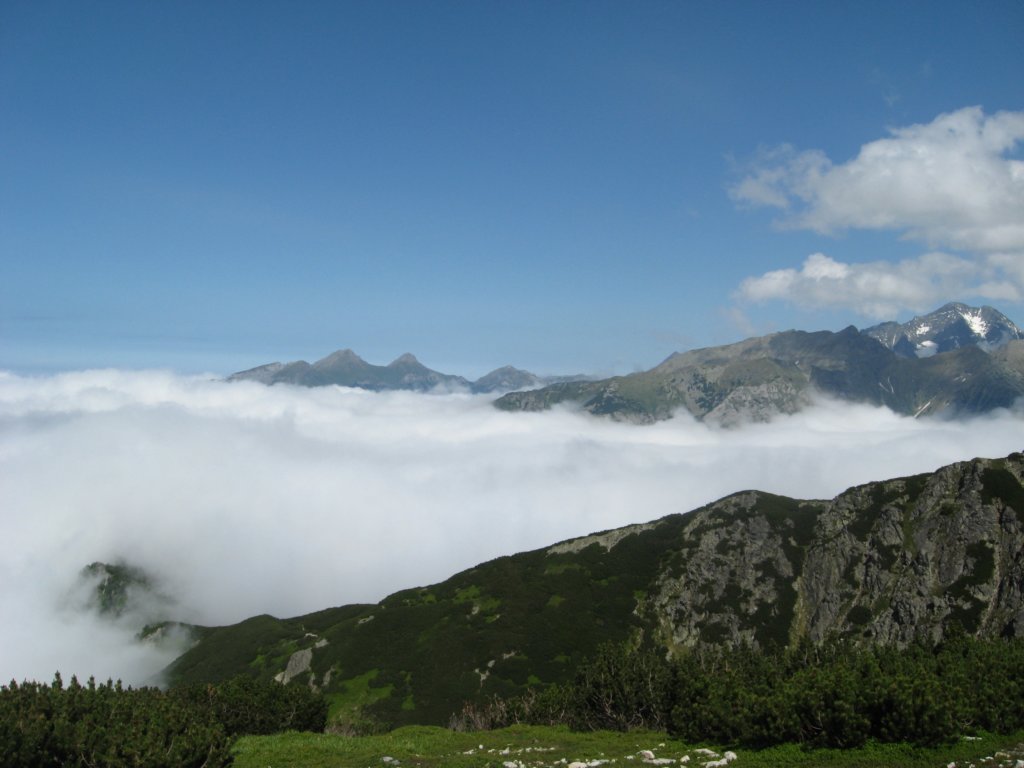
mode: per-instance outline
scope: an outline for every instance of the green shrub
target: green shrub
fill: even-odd
[[[214,719],[222,725],[229,736],[270,734],[289,730],[322,732],[326,724],[328,703],[321,695],[302,685],[284,685],[271,681],[263,681],[243,676],[239,676],[216,685],[193,684],[172,689],[169,695],[187,706],[208,710]]]
[[[917,645],[906,648],[860,647],[838,642],[817,646],[803,643],[782,652],[765,653],[749,647],[692,652],[670,662],[653,650],[637,650],[624,646],[602,646],[569,683],[510,699],[495,699],[484,706],[469,705],[452,723],[460,729],[500,727],[520,722],[538,725],[564,724],[579,730],[627,730],[641,728],[664,730],[688,742],[708,741],[757,747],[786,743],[835,748],[859,747],[872,740],[936,746],[977,730],[1008,733],[1024,728],[1024,640],[983,640],[961,635],[933,648]]]
[[[153,688],[127,689],[110,682],[98,685],[91,678],[84,687],[73,677],[66,688],[58,674],[52,685],[12,683],[0,690],[0,722],[4,723],[0,748],[0,766],[7,768],[26,766],[81,768],[96,766],[115,768],[144,765],[158,768],[224,766],[231,763],[231,739],[207,711],[191,708]]]
[[[157,768],[213,767],[230,765],[233,740],[241,734],[267,734],[285,730],[323,730],[326,717],[326,702],[307,688],[236,678],[214,686],[190,686],[165,692],[155,688],[125,688],[119,683],[98,684],[91,678],[83,687],[74,676],[66,687],[58,673],[51,685],[28,682],[0,687],[0,768],[40,767],[83,768],[142,766]]]

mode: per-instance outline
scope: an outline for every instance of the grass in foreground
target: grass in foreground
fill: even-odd
[[[574,762],[595,765],[634,766],[638,768],[651,764],[698,767],[725,754],[725,748],[709,747],[716,756],[697,751],[702,747],[685,744],[655,732],[602,732],[574,733],[563,727],[518,726],[487,732],[457,733],[438,727],[410,726],[379,736],[351,737],[304,733],[289,733],[272,736],[241,738],[235,749],[237,768],[421,768],[564,768]],[[873,744],[857,750],[805,750],[793,744],[761,750],[734,749],[737,758],[729,768],[892,768],[945,768],[950,762],[961,768],[976,764],[977,768],[1014,767],[1024,754],[1024,731],[1006,736],[983,735],[978,739],[938,748],[921,749],[907,745]],[[646,761],[640,750],[650,750],[658,762]]]

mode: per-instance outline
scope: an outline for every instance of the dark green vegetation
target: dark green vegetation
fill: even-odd
[[[963,462],[929,474],[851,488],[832,501],[800,501],[758,492],[736,494],[701,509],[488,562],[434,585],[399,592],[374,605],[351,605],[290,619],[259,616],[232,626],[199,630],[198,643],[167,670],[174,683],[217,682],[238,675],[318,689],[330,702],[329,729],[368,734],[410,724],[445,725],[466,701],[474,707],[571,682],[583,662],[607,642],[665,651],[679,659],[720,647],[747,647],[767,651],[844,641],[854,647],[878,645],[897,648],[939,644],[953,632],[983,638],[1024,637],[1024,606],[1018,585],[1024,582],[1023,454],[1004,459]]]
[[[364,730],[416,723],[445,723],[460,701],[477,696],[513,695],[533,683],[561,681],[605,639],[624,640],[644,626],[633,613],[638,595],[655,579],[659,562],[685,518],[678,516],[660,522],[661,535],[630,535],[608,552],[597,542],[576,552],[537,551],[495,560],[432,587],[399,592],[372,606],[348,606],[284,621],[263,615],[230,627],[206,630],[197,646],[177,660],[168,672],[178,681],[216,680],[236,674],[270,677],[284,670],[291,656],[302,649],[313,649],[310,668],[295,678],[304,684],[312,679],[331,699],[333,720]]]
[[[136,588],[149,590],[152,586],[147,575],[140,569],[124,564],[111,564],[95,562],[82,569],[82,577],[97,580],[94,592],[96,607],[100,613],[118,616],[123,612],[127,604],[129,589]]]
[[[493,768],[512,761],[533,768],[562,768],[569,763],[602,760],[615,761],[613,765],[644,765],[638,752],[645,748],[678,766],[682,758],[689,757],[687,765],[700,766],[714,758],[697,751],[699,745],[689,745],[658,732],[573,732],[564,727],[518,726],[486,732],[460,733],[438,727],[408,726],[386,734],[354,738],[317,734],[287,734],[239,739],[236,749],[236,768],[338,768],[342,766],[382,766],[382,757],[391,757],[409,768]],[[737,750],[736,768],[942,768],[951,762],[964,766],[974,763],[995,768],[1015,764],[1008,756],[1021,756],[1013,746],[1024,739],[1024,733],[1000,737],[984,734],[979,738],[936,748],[924,748],[906,744],[868,744],[859,749],[806,749],[795,744],[756,750]],[[1008,755],[982,763],[982,759],[999,754]],[[711,747],[719,755],[725,751],[720,747]]]
[[[815,647],[806,642],[783,652],[767,653],[749,648],[719,649],[690,652],[670,661],[660,652],[607,645],[578,669],[570,682],[511,700],[494,699],[482,705],[467,705],[454,722],[464,728],[501,727],[517,723],[569,726],[577,730],[662,730],[691,743],[703,741],[755,748],[788,743],[835,748],[861,747],[869,742],[908,742],[921,746],[943,745],[978,730],[1007,733],[1024,728],[1024,640],[978,640],[961,635],[934,648],[916,644],[903,649],[835,642]]]
[[[294,732],[323,730],[327,703],[304,686],[283,686],[240,677],[218,685],[192,685],[164,691],[88,683],[16,684],[0,689],[0,766],[198,766],[253,765],[350,766],[391,762],[419,766],[563,765],[572,760],[639,759],[643,750],[674,761],[688,755],[706,762],[725,753],[692,746],[711,742],[741,750],[743,765],[941,765],[952,759],[978,759],[1012,740],[990,737],[986,728],[1011,735],[1024,718],[1024,641],[976,640],[961,635],[936,648],[912,647],[903,651],[832,644],[817,648],[807,645],[772,655],[747,648],[692,653],[670,662],[663,655],[625,645],[605,645],[580,666],[570,682],[509,700],[495,697],[483,705],[468,705],[452,724],[456,730],[417,726],[356,738]],[[963,732],[978,732],[971,742],[954,737]],[[237,740],[248,734],[280,734]]]
[[[96,581],[90,597],[91,604],[101,615],[121,616],[129,606],[132,592],[153,592],[154,585],[148,575],[143,570],[127,564],[113,564],[94,562],[82,569],[81,576],[84,580]]]
[[[12,682],[0,690],[0,768],[61,766],[67,768],[139,766],[177,768],[230,765],[232,743],[239,735],[275,733],[286,730],[322,731],[326,720],[326,702],[306,688],[239,678],[216,685],[183,686],[166,692],[153,688],[124,688],[118,683],[97,684],[91,678],[84,687],[74,677],[66,687],[58,674],[51,685]]]

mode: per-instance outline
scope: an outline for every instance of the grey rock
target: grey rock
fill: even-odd
[[[916,640],[939,642],[953,627],[980,636],[1024,636],[1024,454],[998,460],[979,459],[948,466],[935,473],[854,487],[828,502],[791,500],[754,492],[735,495],[692,513],[693,520],[683,529],[675,561],[668,564],[643,609],[671,648],[714,644],[787,645],[806,637],[815,644],[832,637],[902,646]]]

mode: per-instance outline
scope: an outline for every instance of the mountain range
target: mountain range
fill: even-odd
[[[311,364],[302,360],[285,364],[274,362],[236,373],[228,377],[228,381],[254,381],[270,385],[282,383],[311,387],[333,385],[359,388],[375,391],[406,390],[422,392],[439,391],[468,391],[481,394],[529,389],[560,382],[586,378],[582,376],[544,377],[510,366],[498,368],[472,382],[459,375],[444,374],[424,366],[413,354],[405,353],[384,367],[368,363],[349,348],[335,352]]]
[[[952,303],[905,323],[887,322],[859,331],[854,325],[838,332],[792,330],[749,339],[733,344],[675,353],[651,370],[599,380],[584,375],[544,377],[507,365],[473,381],[427,368],[409,353],[384,366],[369,364],[350,349],[339,350],[316,362],[270,363],[231,375],[227,380],[310,386],[338,385],[372,390],[455,391],[502,395],[494,401],[498,409],[536,411],[564,403],[593,414],[644,423],[670,418],[682,410],[696,418],[729,425],[748,420],[766,420],[779,413],[794,413],[809,404],[817,393],[845,400],[886,406],[898,413],[916,416],[955,413],[975,413],[1010,406],[1024,394],[1024,332],[997,309]]]
[[[764,421],[779,413],[793,413],[808,405],[817,393],[844,400],[885,406],[896,412],[917,417],[930,414],[975,413],[1011,406],[1024,394],[1024,332],[997,310],[949,303],[934,312],[904,324],[886,323],[860,331],[852,325],[838,332],[785,331],[732,344],[674,354],[649,371],[594,381],[559,383],[531,391],[508,393],[496,400],[497,407],[507,410],[541,411],[560,403],[572,404],[588,412],[636,422],[651,422],[669,418],[681,410],[699,419],[729,425],[748,420]]]
[[[1024,453],[1000,459],[977,459],[944,467],[932,473],[852,487],[831,500],[799,500],[756,491],[740,492],[691,512],[586,536],[484,563],[437,584],[400,591],[375,604],[345,605],[290,619],[261,615],[227,627],[193,628],[195,644],[165,671],[169,682],[216,681],[240,674],[315,687],[329,698],[334,722],[356,724],[444,723],[466,701],[522,692],[527,686],[568,680],[580,662],[606,641],[645,642],[675,654],[704,646],[747,644],[763,648],[844,638],[860,643],[906,644],[915,640],[937,642],[952,630],[982,637],[1024,636]]]

